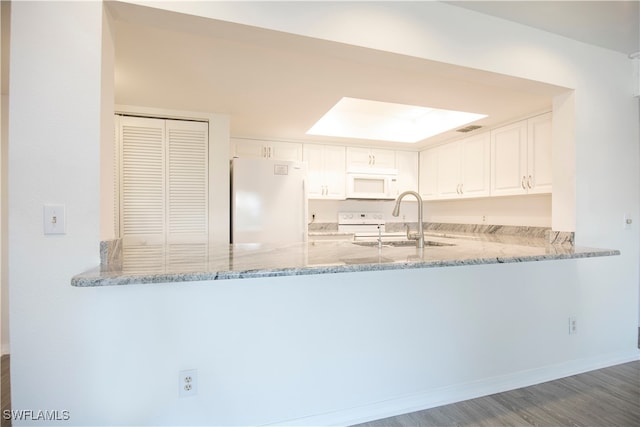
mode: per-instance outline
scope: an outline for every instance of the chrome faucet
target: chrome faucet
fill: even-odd
[[[413,195],[417,199],[418,203],[418,230],[416,238],[415,236],[416,244],[416,248],[424,248],[424,242],[423,219],[423,202],[421,196],[417,192],[409,190],[402,193],[398,196],[392,215],[398,218],[400,211],[400,204],[403,198],[407,195]],[[411,239],[409,235],[409,230],[407,225],[407,237]]]

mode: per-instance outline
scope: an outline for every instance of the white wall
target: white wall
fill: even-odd
[[[388,415],[637,358],[639,237],[636,220],[631,230],[622,230],[622,213],[639,218],[638,102],[632,96],[631,64],[625,56],[439,3],[241,3],[195,2],[161,3],[162,7],[199,8],[199,14],[409,54],[575,88],[576,222],[577,240],[581,244],[621,249],[619,257],[517,264],[266,279],[80,289],[69,286],[70,276],[97,265],[100,222],[101,54],[103,19],[101,5],[95,2],[46,3],[19,2],[13,3],[9,148],[9,263],[13,405],[17,409],[70,409],[71,425],[260,424],[298,418],[293,424],[344,423]],[[66,203],[68,234],[56,237],[42,236],[42,204],[47,202]],[[197,398],[177,399],[177,372],[189,368],[198,368],[199,389]],[[567,335],[567,316],[578,317],[579,334]]]
[[[12,409],[78,409],[95,399],[99,385],[92,380],[93,374],[106,359],[93,359],[91,341],[102,338],[83,321],[96,299],[69,286],[69,279],[78,272],[99,265],[100,197],[101,77],[102,5],[97,2],[12,2],[9,120],[9,266],[12,396]],[[67,234],[62,236],[43,236],[43,207],[45,203],[66,204]],[[60,389],[77,390],[77,394],[60,393]]]
[[[116,206],[115,202],[116,192],[115,184],[116,162],[115,150],[114,99],[115,83],[114,78],[115,58],[114,35],[110,26],[111,18],[105,11],[102,21],[102,38],[101,49],[102,53],[101,70],[101,116],[100,121],[101,125],[100,174],[100,236],[101,240],[113,239],[119,235],[116,229]]]
[[[571,162],[559,161],[554,161],[553,174],[554,183],[552,196],[553,216],[552,229],[556,231],[576,231],[576,148],[575,143],[576,139],[575,128],[575,91],[571,92],[558,96],[554,99],[553,106],[552,139],[552,159],[571,159]],[[574,141],[570,145],[566,141]]]

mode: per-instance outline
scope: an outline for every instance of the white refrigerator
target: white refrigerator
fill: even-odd
[[[231,162],[231,243],[285,243],[302,242],[307,240],[307,212],[306,163],[291,161],[280,161],[258,158],[234,158]]]

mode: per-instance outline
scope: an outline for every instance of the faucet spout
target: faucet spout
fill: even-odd
[[[423,218],[423,202],[421,196],[415,191],[410,190],[402,193],[398,196],[392,215],[396,217],[399,216],[400,210],[400,205],[403,198],[408,195],[413,195],[417,199],[418,203],[418,234],[417,238],[416,243],[417,248],[424,248],[424,241]]]

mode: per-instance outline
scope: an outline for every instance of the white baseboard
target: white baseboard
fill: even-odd
[[[529,386],[574,375],[619,364],[640,360],[640,350],[622,354],[616,354],[586,359],[573,360],[554,365],[481,380],[469,383],[459,384],[398,397],[365,405],[327,413],[273,423],[280,426],[346,426],[413,412]]]

